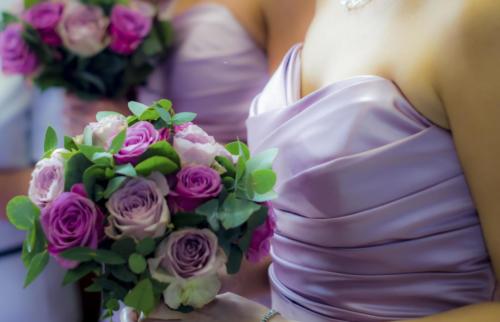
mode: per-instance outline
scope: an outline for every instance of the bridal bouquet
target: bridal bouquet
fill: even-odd
[[[124,97],[132,88],[145,82],[154,67],[165,55],[172,38],[171,29],[169,23],[158,18],[155,6],[143,1],[135,0],[24,0],[24,12],[17,16],[6,12],[2,13],[0,44],[0,55],[3,73],[29,77],[39,88],[63,87],[70,93],[84,99],[91,99]]]
[[[18,196],[11,200],[7,207],[8,220],[17,228],[28,232],[23,247],[22,258],[28,269],[25,286],[29,285],[41,273],[51,257],[67,270],[63,284],[73,283],[90,274],[94,276],[93,283],[86,291],[102,293],[107,317],[119,308],[119,300],[147,316],[161,300],[172,309],[186,311],[202,307],[214,299],[222,286],[218,274],[226,269],[229,274],[237,273],[244,257],[255,263],[269,253],[269,240],[274,231],[274,217],[265,204],[276,196],[273,188],[277,177],[271,168],[278,151],[270,150],[251,156],[246,145],[238,141],[222,146],[192,121],[196,115],[192,113],[174,113],[169,100],[161,100],[149,106],[134,102],[128,104],[133,115],[127,117],[113,112],[98,112],[95,123],[90,123],[79,137],[64,137],[64,148],[57,148],[57,138],[53,128],[48,128],[45,139],[45,154],[35,167],[29,189],[29,196]]]

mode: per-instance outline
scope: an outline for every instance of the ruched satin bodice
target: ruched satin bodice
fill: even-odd
[[[145,104],[161,98],[168,98],[172,100],[176,112],[194,112],[198,114],[197,123],[217,139],[223,142],[231,141],[237,138],[246,139],[246,131],[245,122],[252,99],[262,90],[268,80],[267,61],[266,56],[230,11],[221,5],[208,3],[198,5],[174,18],[172,22],[175,34],[173,47],[167,62],[152,75],[147,86],[140,91],[140,98]]]
[[[272,246],[273,263],[270,270],[273,293],[273,306],[289,318],[302,322],[337,321],[386,321],[421,317],[469,304],[493,299],[495,282],[476,211],[450,133],[432,124],[416,111],[393,82],[376,76],[358,76],[338,82],[300,99],[300,45],[292,49],[281,66],[261,94],[254,101],[247,124],[250,148],[255,152],[275,147],[280,151],[274,167],[278,175],[278,199],[273,202],[277,217],[277,231]]]

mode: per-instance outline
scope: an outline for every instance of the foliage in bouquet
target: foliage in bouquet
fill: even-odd
[[[2,13],[2,19],[0,41],[0,54],[3,73],[29,77],[40,88],[62,87],[83,99],[112,98],[123,97],[137,85],[143,84],[156,65],[164,58],[172,39],[172,31],[169,22],[158,18],[157,7],[141,0],[24,0],[24,12],[17,16],[6,12]]]
[[[202,307],[214,299],[221,287],[218,273],[225,267],[229,275],[238,272],[245,256],[251,261],[258,261],[268,254],[270,239],[274,231],[274,217],[265,204],[276,196],[273,190],[277,178],[271,167],[278,151],[270,150],[251,156],[246,145],[238,141],[222,146],[193,122],[196,115],[192,113],[174,113],[169,100],[161,100],[148,106],[135,102],[128,103],[133,115],[127,117],[113,112],[101,112],[96,115],[97,122],[89,124],[80,137],[64,137],[64,149],[57,149],[57,136],[51,127],[46,132],[44,157],[37,164],[33,173],[28,196],[15,197],[7,206],[7,214],[11,223],[20,230],[27,231],[22,258],[28,270],[25,285],[30,284],[43,270],[51,256],[68,270],[64,278],[64,284],[76,282],[89,274],[94,274],[93,284],[86,291],[102,293],[107,317],[119,308],[118,300],[147,315],[161,300],[173,309],[184,311]]]

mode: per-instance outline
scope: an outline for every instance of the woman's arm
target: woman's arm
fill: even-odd
[[[497,278],[500,281],[500,234],[498,233],[500,224],[500,74],[500,2],[496,0],[467,0],[463,11],[460,25],[450,36],[448,41],[442,44],[441,59],[438,63],[437,85],[448,116],[457,150],[474,200],[477,207],[486,243]],[[491,302],[473,305],[422,319],[414,320],[420,322],[467,322],[471,321],[492,322],[500,321],[500,303]]]

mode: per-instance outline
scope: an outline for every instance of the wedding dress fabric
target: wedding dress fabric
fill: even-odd
[[[175,40],[169,57],[164,65],[154,72],[146,87],[140,91],[140,100],[147,104],[161,98],[171,99],[176,112],[194,112],[198,114],[196,122],[219,141],[224,142],[231,141],[237,138],[246,139],[245,122],[252,99],[261,91],[268,79],[267,62],[266,56],[230,11],[222,5],[206,3],[196,6],[172,19]]]
[[[248,141],[254,153],[271,148],[280,149],[274,166],[278,176],[277,190],[279,197],[273,203],[277,217],[277,232],[272,244],[273,263],[269,272],[272,285],[273,307],[290,319],[303,322],[346,321],[368,322],[407,319],[425,316],[493,298],[495,281],[475,207],[456,153],[451,134],[433,124],[417,112],[393,82],[377,76],[359,76],[339,81],[300,99],[301,62],[300,58],[301,46],[296,46],[289,53],[262,93],[253,101],[248,122]]]

